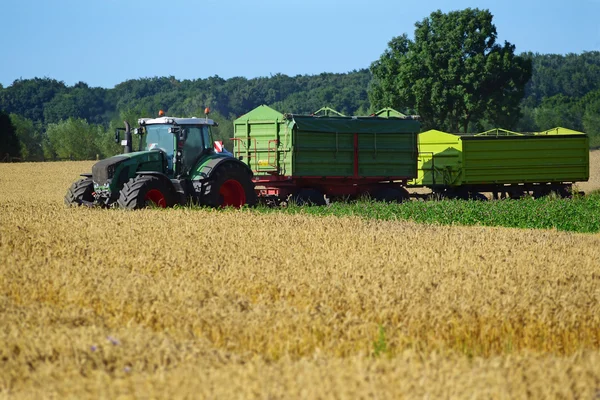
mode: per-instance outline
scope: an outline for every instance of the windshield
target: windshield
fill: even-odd
[[[168,168],[171,172],[173,169],[173,159],[175,144],[175,139],[173,134],[168,131],[172,125],[147,125],[146,127],[145,144],[145,150],[151,150],[162,151],[165,153],[168,163]]]

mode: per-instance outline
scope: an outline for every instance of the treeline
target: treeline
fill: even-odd
[[[173,116],[203,116],[205,106],[212,109],[211,117],[221,124],[215,132],[216,140],[232,137],[232,121],[258,105],[267,104],[283,112],[310,113],[324,106],[329,106],[347,115],[365,115],[373,111],[369,102],[368,93],[372,77],[368,68],[343,74],[300,75],[292,77],[281,74],[251,79],[239,77],[224,79],[217,76],[194,80],[178,80],[174,77],[147,78],[128,80],[110,89],[91,87],[81,81],[71,87],[51,78],[41,78],[18,80],[6,88],[0,87],[0,162],[7,154],[29,161],[59,159],[85,159],[114,155],[122,150],[113,141],[114,130],[126,120],[133,124],[141,117],[155,116],[160,109]],[[600,146],[600,52],[586,52],[581,54],[558,55],[522,54],[532,60],[532,77],[526,87],[525,96],[521,103],[522,116],[515,125],[502,127],[524,131],[539,131],[558,126],[584,131],[592,136],[592,146]],[[18,140],[8,140],[11,135]]]
[[[329,104],[345,114],[366,113],[369,108],[367,90],[370,79],[370,72],[365,69],[344,74],[323,73],[319,75],[290,77],[282,74],[252,79],[237,77],[226,80],[217,76],[204,79],[178,81],[173,77],[148,78],[129,80],[119,84],[112,89],[92,88],[81,81],[71,87],[51,78],[39,78],[16,81],[5,89],[0,86],[0,109],[9,114],[20,143],[19,156],[25,160],[62,159],[84,159],[96,154],[100,157],[110,156],[120,151],[120,147],[113,142],[114,130],[126,120],[134,125],[139,117],[156,116],[160,109],[173,116],[203,116],[205,107],[211,107],[211,116],[220,126],[213,131],[216,140],[228,139],[233,135],[232,121],[257,106],[267,103],[277,109],[299,113],[309,113]],[[0,143],[0,153],[3,157],[6,152],[18,158],[16,149],[2,148]],[[78,130],[87,138],[83,141],[69,136]],[[7,129],[0,123],[0,133]]]
[[[595,51],[579,54],[553,55],[526,54],[532,59],[533,71],[532,77],[526,87],[526,94],[521,104],[522,117],[515,128],[524,131],[536,131],[549,129],[553,127],[560,126],[585,132],[590,135],[592,147],[600,147],[600,52]]]

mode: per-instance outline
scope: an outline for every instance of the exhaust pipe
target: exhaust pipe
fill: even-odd
[[[124,121],[125,127],[125,137],[126,145],[125,143],[124,153],[130,153],[133,151],[132,146],[132,134],[130,124],[126,121]]]

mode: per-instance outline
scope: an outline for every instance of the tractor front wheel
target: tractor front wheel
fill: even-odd
[[[257,202],[257,198],[251,176],[243,166],[237,163],[229,162],[225,162],[219,166],[212,176],[211,180],[204,189],[202,197],[202,203],[212,207],[230,207],[239,208],[244,205],[255,206]]]
[[[91,204],[95,201],[93,194],[94,190],[92,178],[85,178],[77,181],[69,188],[64,198],[64,201],[67,206],[79,206],[85,204]]]
[[[122,188],[117,202],[120,207],[126,209],[140,209],[150,206],[154,206],[162,208],[171,207],[175,204],[175,197],[170,187],[159,178],[152,176],[138,176],[129,180]]]

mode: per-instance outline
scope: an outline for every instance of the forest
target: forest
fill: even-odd
[[[232,137],[232,121],[257,106],[266,104],[282,112],[297,113],[311,113],[326,105],[346,115],[368,115],[376,110],[370,96],[373,84],[373,67],[343,73],[289,76],[282,74],[248,79],[243,77],[224,79],[218,76],[188,80],[178,80],[175,76],[132,79],[118,84],[113,88],[90,87],[82,81],[71,86],[50,77],[16,80],[7,87],[0,86],[0,161],[10,159],[28,161],[67,159],[91,159],[110,156],[120,152],[121,148],[113,140],[115,128],[123,126],[124,119],[135,125],[138,117],[156,116],[160,109],[173,116],[203,116],[205,107],[211,107],[211,117],[220,124],[214,131],[215,139],[225,140],[225,146],[232,146],[226,139]],[[523,53],[519,56],[531,62],[531,76],[524,87],[524,93],[518,104],[518,116],[501,128],[527,132],[544,130],[560,126],[589,133],[592,148],[600,147],[600,51],[566,55]],[[495,127],[489,120],[482,119],[465,124],[467,132]],[[401,111],[415,111],[408,106]]]

